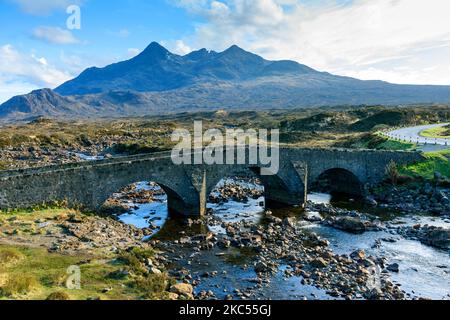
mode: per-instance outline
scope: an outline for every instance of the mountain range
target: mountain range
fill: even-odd
[[[318,71],[293,61],[270,61],[235,46],[221,52],[210,51],[202,49],[183,56],[172,53],[154,41],[141,53],[132,59],[107,66],[103,68],[88,68],[77,77],[52,90],[46,89],[37,90],[25,95],[17,96],[0,105],[0,121],[17,121],[39,116],[61,118],[91,118],[153,115],[178,112],[222,109],[259,110],[342,105],[352,105],[436,103],[450,103],[450,86],[412,85],[401,85],[378,81],[365,81]]]

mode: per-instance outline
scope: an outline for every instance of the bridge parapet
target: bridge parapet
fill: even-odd
[[[399,164],[407,164],[423,160],[422,154],[411,152],[400,152],[365,150],[285,148],[280,148],[280,169],[275,176],[261,176],[262,163],[236,165],[175,165],[172,161],[170,153],[166,152],[77,163],[18,170],[0,171],[0,209],[27,208],[46,202],[66,200],[72,205],[81,205],[90,210],[96,210],[114,193],[132,183],[142,181],[152,181],[160,184],[167,194],[169,209],[175,213],[191,215],[204,213],[208,194],[222,178],[235,175],[240,172],[250,171],[260,177],[265,187],[265,193],[267,200],[288,205],[300,205],[304,203],[308,187],[326,171],[332,169],[341,169],[352,173],[363,185],[376,183],[384,179],[385,166],[392,160]]]

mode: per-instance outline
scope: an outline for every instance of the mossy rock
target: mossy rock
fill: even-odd
[[[46,300],[53,301],[58,301],[71,300],[71,297],[65,292],[61,291],[57,291],[50,294],[46,299]]]

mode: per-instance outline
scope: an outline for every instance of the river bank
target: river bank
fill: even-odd
[[[191,287],[176,282],[167,272],[166,261],[160,252],[142,240],[146,234],[145,230],[121,223],[110,217],[103,217],[88,215],[69,209],[42,209],[37,211],[4,213],[0,214],[0,300],[5,299],[95,300],[184,299],[192,299]],[[74,287],[68,282],[74,275],[78,271],[79,287]]]
[[[121,221],[143,227],[154,224],[155,217],[159,226],[153,226],[154,235],[147,240],[165,253],[172,275],[179,281],[193,284],[196,299],[417,299],[421,298],[450,299],[447,287],[441,282],[449,276],[448,253],[444,250],[449,246],[450,221],[444,217],[438,217],[391,212],[383,207],[361,212],[344,208],[341,203],[330,203],[331,197],[324,195],[313,195],[306,212],[294,208],[269,211],[265,210],[261,186],[252,181],[234,181],[229,179],[221,182],[211,196],[208,213],[204,219],[192,220],[171,219],[164,210],[157,210],[165,205],[164,198],[119,216]],[[155,188],[152,186],[140,183],[138,188]],[[244,190],[253,190],[246,197]],[[144,213],[151,208],[153,214]],[[405,258],[397,257],[401,251]],[[348,206],[356,205],[349,201]],[[425,275],[427,282],[421,280]]]
[[[112,299],[124,297],[145,298],[143,279],[154,277],[166,279],[157,296],[167,299],[182,298],[209,299],[415,299],[423,298],[450,299],[447,282],[450,272],[448,253],[450,219],[440,216],[392,212],[382,207],[361,210],[351,209],[327,195],[321,194],[311,195],[306,212],[298,208],[264,210],[263,187],[254,179],[228,179],[221,182],[210,196],[207,216],[200,219],[176,219],[168,215],[166,198],[160,187],[154,183],[142,182],[128,187],[111,198],[123,208],[110,217],[88,216],[68,209],[1,215],[0,247],[45,248],[49,254],[80,257],[104,270],[111,263],[122,261],[111,274],[120,277],[113,280],[106,274],[94,290],[84,295],[74,295],[73,298],[91,298]],[[136,250],[153,251],[150,259],[128,254]],[[346,202],[347,206],[358,206],[353,202]],[[108,262],[99,267],[98,260]]]

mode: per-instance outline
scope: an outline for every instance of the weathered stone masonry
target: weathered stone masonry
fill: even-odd
[[[174,165],[168,153],[154,154],[116,158],[107,160],[21,170],[0,172],[0,209],[26,208],[47,202],[67,200],[70,205],[80,205],[89,210],[97,210],[111,195],[129,184],[140,181],[152,181],[158,183],[168,195],[168,205],[171,212],[187,215],[204,214],[207,196],[222,178],[252,172],[259,176],[261,165]],[[422,160],[420,153],[359,150],[282,148],[280,152],[280,170],[276,176],[260,176],[265,188],[266,201],[289,205],[300,205],[304,203],[306,190],[305,186],[317,180],[320,175],[332,169],[338,169],[351,175],[363,186],[379,182],[383,179],[386,165],[392,160],[399,164],[407,164]]]

